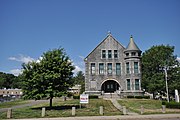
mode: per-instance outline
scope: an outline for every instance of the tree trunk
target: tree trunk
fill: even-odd
[[[52,100],[53,98],[51,96],[50,101],[50,110],[52,107]]]

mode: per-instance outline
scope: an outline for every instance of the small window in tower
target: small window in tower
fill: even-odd
[[[130,56],[129,55],[129,53],[126,53],[126,57]]]
[[[132,52],[131,55],[132,56],[136,56],[136,52]]]

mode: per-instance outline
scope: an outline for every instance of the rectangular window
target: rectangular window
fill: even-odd
[[[131,52],[131,56],[136,56],[136,52]]]
[[[127,79],[127,90],[131,90],[131,88],[130,79]]]
[[[118,58],[118,51],[116,50],[114,50],[114,58]]]
[[[108,58],[112,58],[112,51],[110,50],[108,50]]]
[[[121,75],[121,64],[120,63],[116,63],[116,75]]]
[[[99,63],[99,74],[104,74],[104,63]]]
[[[106,50],[102,50],[102,58],[106,58]]]
[[[108,63],[107,68],[108,74],[110,74],[111,76],[112,72],[112,63]]]
[[[130,73],[130,69],[129,62],[127,62],[126,65],[126,73],[129,74]]]
[[[139,86],[139,79],[135,79],[135,90],[139,90],[140,89]]]
[[[134,62],[134,73],[138,73],[138,62]]]
[[[91,74],[95,74],[95,63],[91,63]]]

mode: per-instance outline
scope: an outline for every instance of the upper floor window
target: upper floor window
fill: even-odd
[[[134,62],[134,73],[138,73],[138,62]]]
[[[106,58],[106,50],[102,50],[102,58]]]
[[[99,74],[104,74],[104,63],[99,63]]]
[[[110,74],[111,76],[112,72],[112,63],[108,63],[107,66],[107,70],[109,75]]]
[[[121,64],[120,63],[116,63],[116,75],[121,75]]]
[[[112,50],[108,50],[108,58],[112,58]]]
[[[128,61],[126,64],[126,73],[129,74],[130,72],[130,66]]]
[[[136,52],[132,52],[131,55],[132,56],[136,56]]]
[[[129,53],[126,53],[126,57],[130,56],[129,55]]]
[[[114,58],[118,58],[118,51],[116,50],[114,50]]]
[[[91,74],[95,74],[95,69],[96,71],[95,64],[95,63],[91,63]]]

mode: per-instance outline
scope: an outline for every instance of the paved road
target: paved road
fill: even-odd
[[[180,120],[180,114],[157,114],[155,115],[135,115],[127,116],[129,115],[113,116],[97,116],[81,117],[69,117],[53,118],[41,118],[25,119],[19,119],[22,120]],[[18,120],[16,119],[8,119],[11,120]]]

